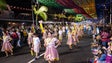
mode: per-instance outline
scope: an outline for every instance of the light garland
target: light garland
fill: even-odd
[[[21,10],[32,11],[32,9],[25,8],[23,7],[11,6],[9,7],[12,9],[16,9]]]

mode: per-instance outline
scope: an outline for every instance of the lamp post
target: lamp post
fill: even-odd
[[[34,17],[33,6],[33,1],[31,0],[31,5],[32,11],[32,15],[33,27],[34,25]]]
[[[35,15],[34,17],[33,5],[33,2],[36,7],[38,4],[38,9],[39,7],[38,0],[31,0],[31,2],[32,14],[33,26],[35,22],[37,27],[37,22],[38,19],[37,16],[38,18],[37,14],[35,20],[34,19]]]
[[[39,6],[38,0],[35,0],[35,5],[38,5],[38,9],[39,7]],[[38,15],[36,13],[36,28],[38,24],[37,25]]]

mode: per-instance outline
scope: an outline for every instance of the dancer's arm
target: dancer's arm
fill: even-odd
[[[61,45],[60,41],[58,39],[56,43],[58,44],[54,47],[56,48],[60,45]]]

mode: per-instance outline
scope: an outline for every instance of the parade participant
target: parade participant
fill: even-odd
[[[76,29],[75,28],[74,30],[74,34],[76,41],[76,42],[77,47],[79,42],[78,33]]]
[[[111,46],[112,48],[112,42],[110,42],[108,43],[107,54],[106,59],[106,63],[111,63],[112,61],[112,51]]]
[[[48,32],[48,37],[43,41],[45,42],[44,45],[46,48],[45,54],[44,57],[47,62],[48,60],[48,63],[50,63],[55,62],[59,60],[59,56],[58,52],[56,48],[60,45],[60,41],[56,38],[54,38],[52,34],[54,34],[52,32]]]
[[[102,49],[98,51],[99,55],[97,56],[99,56],[97,60],[97,63],[106,63],[106,53],[104,49]]]
[[[78,39],[82,38],[80,37],[81,35],[79,26],[78,24],[75,28],[75,31],[76,29]]]
[[[109,35],[108,31],[105,27],[101,33],[101,36],[102,46],[105,46],[107,48],[108,47]]]
[[[28,43],[29,47],[31,47],[33,40],[33,31],[31,29],[30,32],[28,34]]]
[[[97,33],[95,27],[94,30],[93,29],[92,34],[93,42],[96,42],[96,37]]]
[[[18,41],[17,46],[21,47],[21,43],[20,45],[21,39],[21,35],[19,29],[17,29],[17,32],[16,32],[18,36]]]
[[[61,28],[60,27],[58,31],[59,37],[60,42],[62,42],[63,34],[62,36],[63,32]]]
[[[68,36],[68,31],[69,33],[68,29],[68,25],[67,24],[65,29],[66,37]]]
[[[79,24],[78,33],[79,38],[83,38],[82,37],[83,34],[81,24],[80,26]]]
[[[54,36],[57,37],[58,36],[58,32],[56,31],[58,31],[56,26],[54,29]]]
[[[45,39],[47,38],[47,29],[44,29],[43,36],[42,38]]]
[[[72,30],[69,30],[68,36],[67,45],[69,45],[69,48],[72,49],[72,45],[73,43],[76,47],[76,39],[74,35],[74,31],[73,33]]]
[[[33,40],[33,42],[31,50],[33,50],[36,55],[35,58],[38,58],[38,54],[41,46],[40,40],[37,34],[36,33],[32,34],[34,35]]]
[[[10,42],[12,40],[8,33],[4,32],[3,33],[3,43],[1,51],[5,52],[5,53],[8,58],[8,53],[10,52],[12,56],[13,54],[13,47]]]
[[[63,32],[62,34],[65,38],[65,26],[62,26],[62,32]]]
[[[24,41],[22,42],[27,43],[28,34],[26,29],[23,29],[23,35]]]
[[[12,33],[11,34],[12,41],[14,48],[14,50],[17,46],[17,42],[19,38],[19,37],[15,29],[14,29]]]

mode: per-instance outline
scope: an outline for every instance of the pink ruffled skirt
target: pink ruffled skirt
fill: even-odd
[[[45,55],[44,56],[45,60],[50,61],[58,61],[59,59],[59,55],[57,49],[56,50],[55,46],[49,46],[46,48]]]
[[[13,48],[13,47],[10,42],[4,42],[2,46],[1,52],[2,51],[7,51],[11,52]]]

